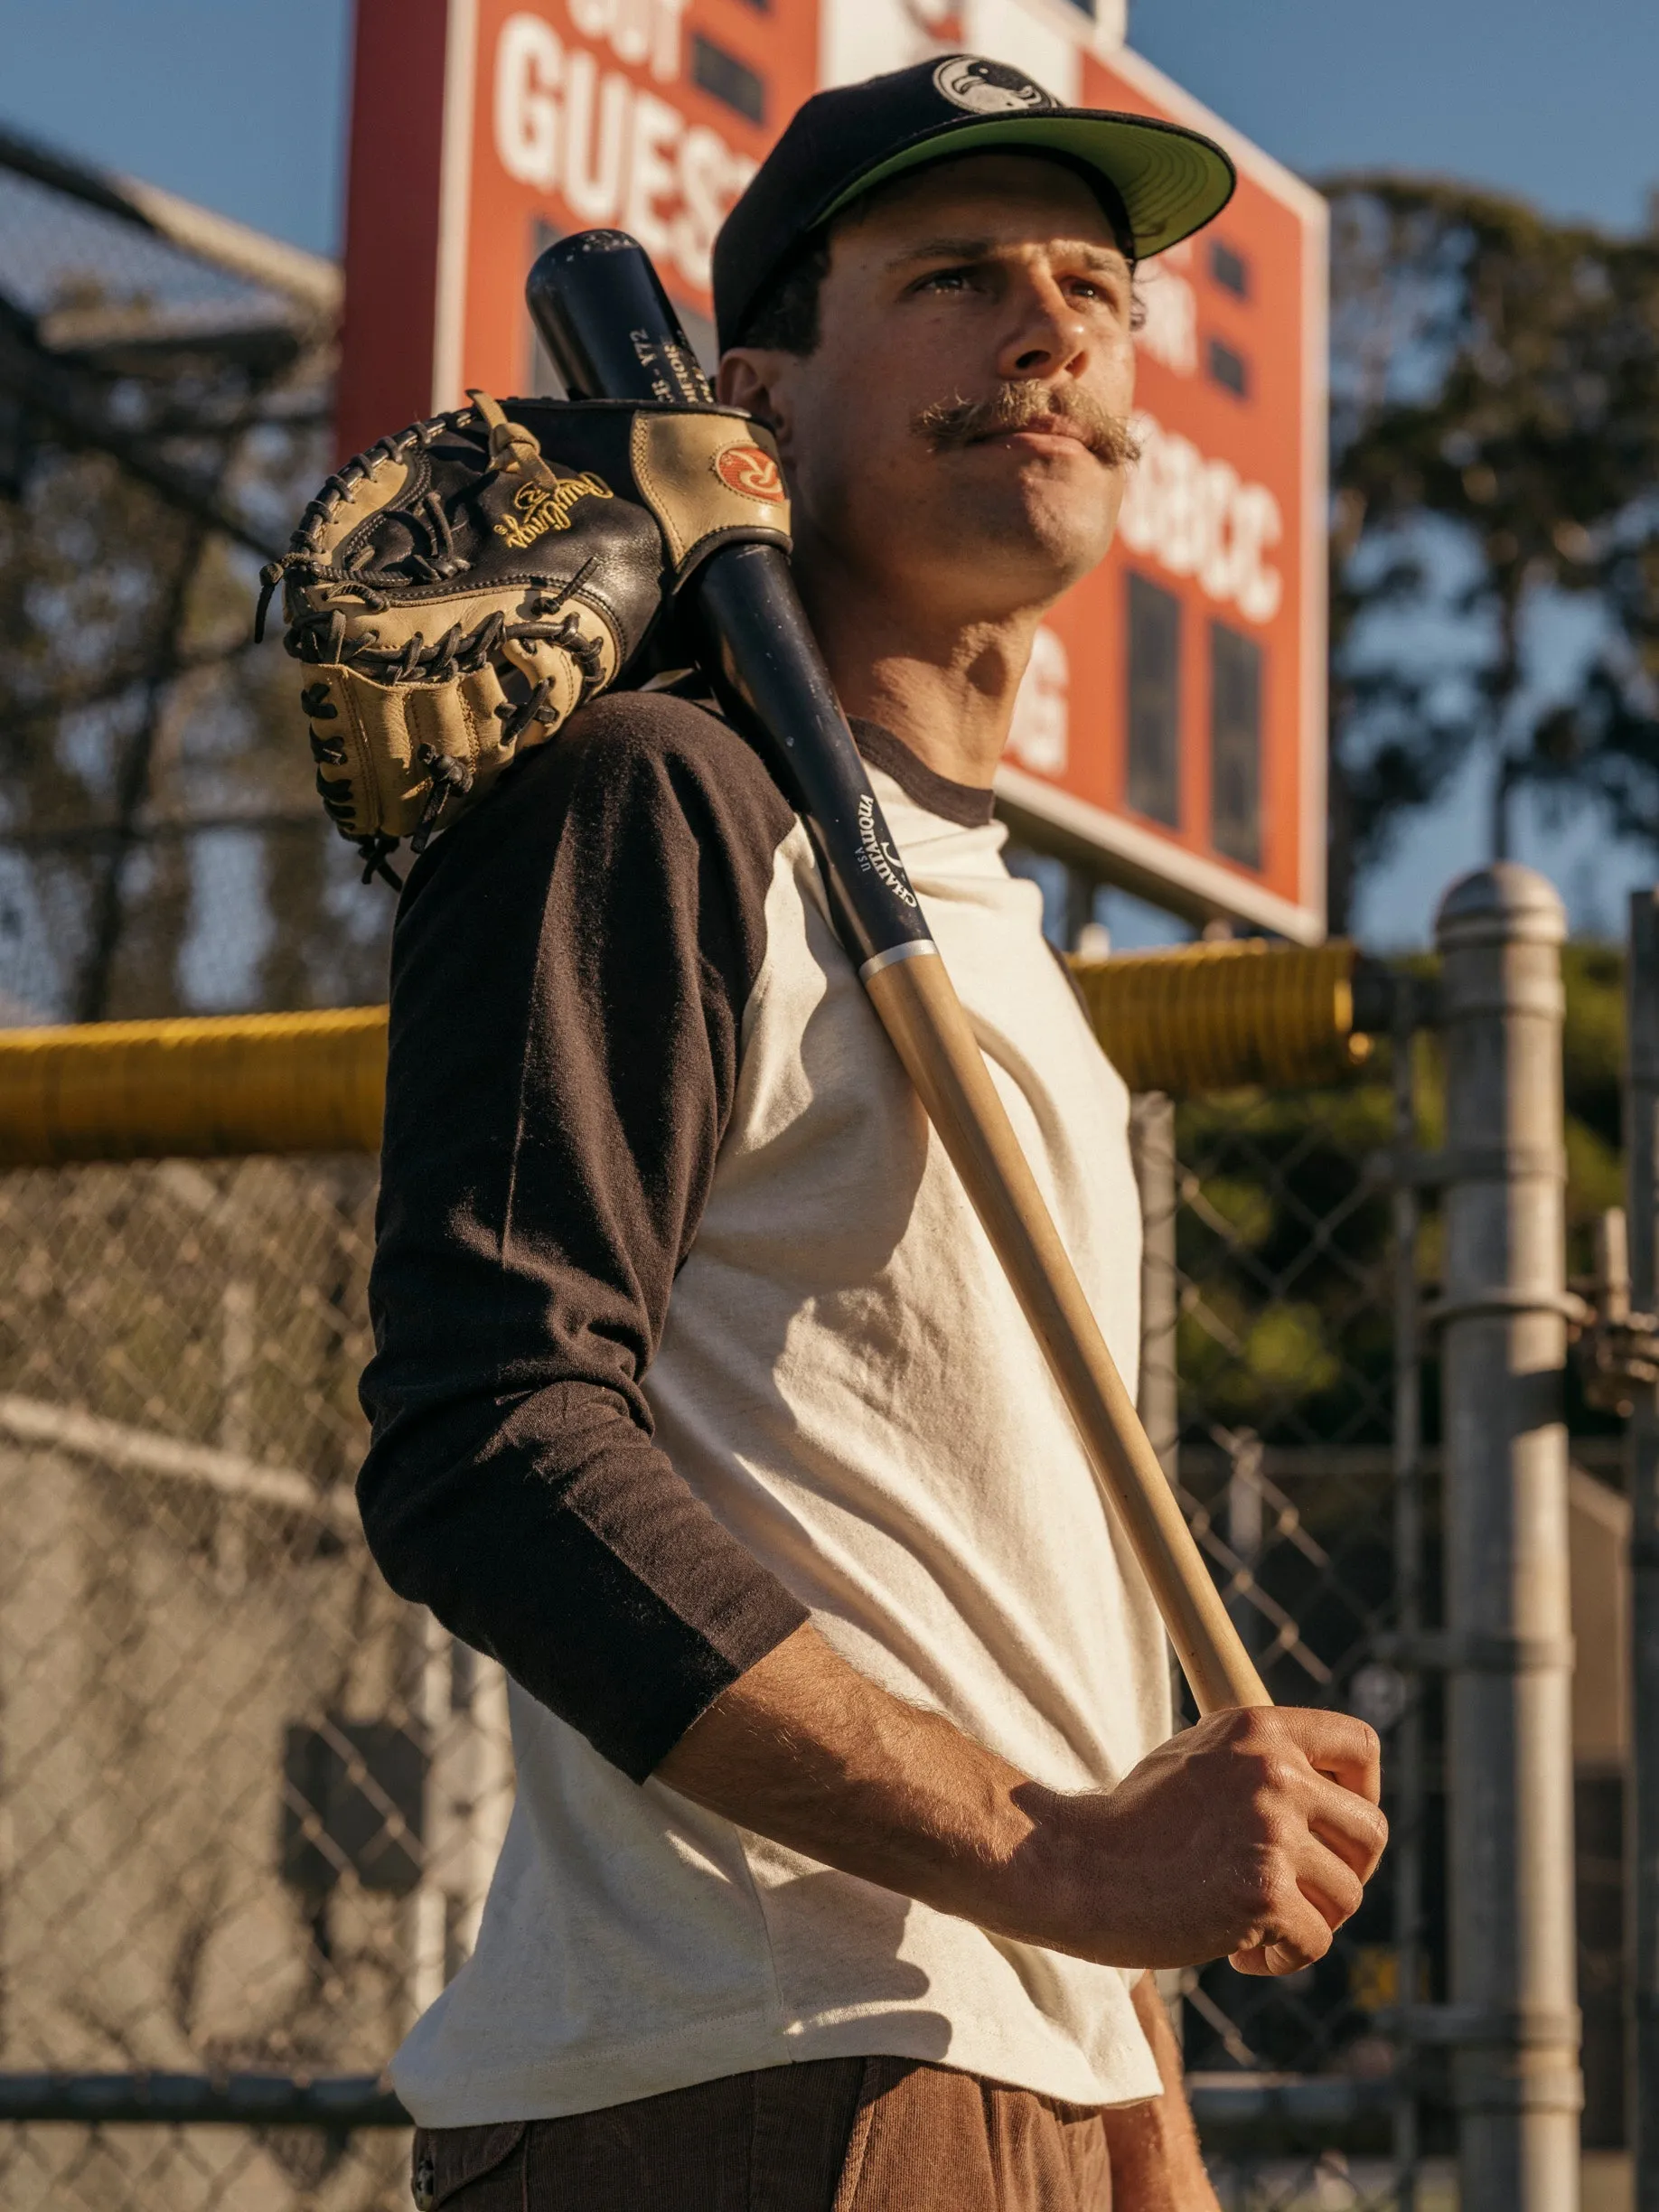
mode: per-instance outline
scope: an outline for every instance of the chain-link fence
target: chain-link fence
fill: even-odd
[[[1439,1897],[1423,1898],[1421,1840],[1433,1811],[1421,1682],[1397,1663],[1421,1610],[1423,1484],[1416,1316],[1435,1241],[1412,1194],[1393,1181],[1400,1154],[1420,1138],[1415,1045],[1402,1037],[1335,1089],[1233,1092],[1184,1101],[1174,1114],[1172,1294],[1159,1300],[1150,1261],[1148,1380],[1157,1378],[1160,1328],[1174,1348],[1174,1472],[1186,1510],[1275,1701],[1356,1712],[1383,1737],[1392,1848],[1361,1908],[1320,1964],[1279,1980],[1245,1980],[1223,1964],[1183,1977],[1186,2059],[1227,2206],[1425,2207],[1446,2199],[1448,2135],[1423,2123],[1423,2082],[1397,2041],[1402,1965],[1417,1994],[1429,1995]],[[1149,1250],[1158,1251],[1157,1204],[1148,1203]]]
[[[121,2077],[145,2076],[154,2098],[207,2076],[253,2109],[300,2105],[307,2080],[377,2076],[403,2030],[464,1955],[511,1791],[500,1678],[389,1596],[358,1532],[350,1486],[362,1442],[354,1388],[364,1355],[373,1165],[361,1161],[89,1167],[15,1174],[0,1185],[0,1477],[8,1541],[0,1570],[0,1790],[6,1860],[0,1885],[0,2072],[61,2075],[59,2099],[133,2097]],[[16,2126],[0,2145],[0,2201],[8,2207],[360,2207],[406,2202],[399,2134],[323,2126],[90,2127],[62,2123]]]
[[[351,1159],[37,1169],[0,1177],[0,1474],[12,1541],[0,1570],[0,1795],[7,1853],[0,1901],[0,2090],[63,2116],[13,2126],[0,2152],[0,2205],[14,2207],[361,2207],[406,2202],[399,2131],[344,2123],[386,2114],[373,2082],[408,2021],[464,1956],[511,1793],[500,1678],[384,1590],[357,1533],[348,1487],[362,1442],[354,1385],[364,1357],[373,1162]],[[1386,1655],[1402,1608],[1396,1308],[1433,1242],[1409,1234],[1384,1178],[1401,1116],[1383,1068],[1331,1090],[1140,1101],[1138,1129],[1148,1215],[1148,1414],[1242,1626],[1277,1697],[1364,1711],[1393,1739],[1416,1707],[1410,1680]],[[1404,2096],[1390,2033],[1402,1955],[1426,1978],[1437,1945],[1402,1928],[1393,1869],[1434,1803],[1420,1748],[1411,1803],[1394,1792],[1395,1854],[1328,1961],[1287,1982],[1244,1982],[1223,1966],[1185,1978],[1184,2029],[1195,2094],[1234,2204],[1399,2206],[1394,2152],[1418,2168],[1417,2095]],[[214,2125],[178,2119],[207,2098]]]

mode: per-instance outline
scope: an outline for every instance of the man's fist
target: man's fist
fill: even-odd
[[[1270,1976],[1292,1972],[1324,1955],[1336,1929],[1354,1913],[1386,1843],[1387,1824],[1379,1809],[1379,1747],[1373,1729],[1347,1715],[1310,1710],[1260,1709],[1218,1712],[1169,1739],[1143,1760],[1112,1792],[1036,1802],[1023,1790],[1015,1795],[1036,1820],[1036,1832],[1018,1855],[1049,1946],[1119,1965],[1192,1966],[1226,1954],[1240,1972]]]

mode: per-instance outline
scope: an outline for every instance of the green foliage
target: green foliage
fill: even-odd
[[[1188,1408],[1203,1408],[1203,1424],[1252,1428],[1271,1441],[1365,1440],[1386,1435],[1389,1382],[1388,1199],[1367,1164],[1389,1140],[1391,1105],[1386,1082],[1368,1070],[1330,1090],[1299,1092],[1237,1092],[1186,1101],[1177,1111],[1177,1148],[1184,1172],[1177,1251],[1184,1283],[1176,1363]]]
[[[1185,1284],[1176,1354],[1192,1435],[1212,1424],[1254,1429],[1271,1443],[1384,1441],[1391,1431],[1392,1281],[1389,1192],[1373,1170],[1393,1135],[1387,1046],[1343,1086],[1307,1092],[1239,1092],[1185,1101],[1177,1111],[1177,1146],[1184,1174],[1177,1255]],[[1563,1056],[1570,1272],[1587,1275],[1592,1264],[1592,1225],[1602,1209],[1623,1203],[1619,1095],[1624,1045],[1623,958],[1617,949],[1575,942],[1563,950],[1566,998]],[[1415,1043],[1416,1148],[1431,1152],[1446,1143],[1439,1049],[1430,1031]],[[1417,1278],[1430,1296],[1440,1270],[1440,1223],[1433,1190],[1425,1190],[1417,1247]],[[1432,974],[1433,961],[1418,960],[1415,970]]]
[[[1621,948],[1576,942],[1563,948],[1563,975],[1566,995],[1563,1053],[1564,1086],[1569,1115],[1615,1152],[1621,1138],[1621,1086],[1626,1033],[1625,961]]]
[[[1624,960],[1618,948],[1576,942],[1564,948],[1563,974],[1566,990],[1563,1059],[1568,1172],[1567,1209],[1570,1271],[1588,1275],[1593,1264],[1592,1230],[1600,1212],[1625,1203],[1621,1091],[1626,1030]]]
[[[1328,183],[1333,218],[1332,849],[1333,925],[1344,926],[1354,880],[1411,811],[1434,804],[1477,748],[1492,757],[1495,851],[1504,849],[1508,793],[1524,783],[1600,809],[1614,830],[1659,841],[1659,236],[1617,238],[1583,225],[1551,223],[1523,202],[1451,183],[1370,173]],[[1594,606],[1600,641],[1562,690],[1545,684],[1531,651],[1533,618],[1548,601],[1566,597]]]

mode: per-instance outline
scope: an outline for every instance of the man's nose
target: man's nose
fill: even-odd
[[[1035,272],[1017,293],[1018,314],[999,348],[997,369],[1003,380],[1021,380],[1076,372],[1083,364],[1089,343],[1088,323],[1054,279],[1044,272]]]

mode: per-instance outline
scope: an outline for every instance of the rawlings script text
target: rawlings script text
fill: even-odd
[[[570,510],[585,495],[609,500],[614,495],[608,484],[590,471],[580,475],[560,479],[550,489],[531,483],[521,487],[513,498],[513,513],[495,520],[492,530],[515,549],[525,549],[548,530],[563,530],[570,528]]]

